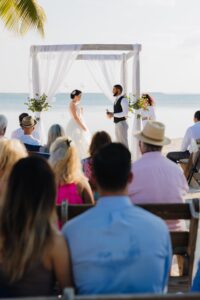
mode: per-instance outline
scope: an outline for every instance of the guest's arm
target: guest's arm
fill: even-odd
[[[79,192],[79,193],[82,199],[85,204],[94,204],[94,199],[92,191],[90,186],[87,180],[84,180],[77,184]]]
[[[71,112],[73,117],[80,127],[85,131],[87,131],[87,129],[83,123],[82,122],[80,118],[77,113],[76,105],[72,102],[71,101],[70,108]]]
[[[68,246],[64,238],[61,234],[57,234],[54,240],[53,246],[51,250],[52,251],[52,255],[53,269],[57,280],[59,284],[59,288],[63,289],[65,287],[73,286],[72,268]]]

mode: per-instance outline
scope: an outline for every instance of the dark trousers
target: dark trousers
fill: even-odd
[[[182,159],[184,159],[189,158],[190,154],[191,153],[187,150],[188,151],[171,152],[170,152],[167,154],[167,158],[176,163],[177,163]]]

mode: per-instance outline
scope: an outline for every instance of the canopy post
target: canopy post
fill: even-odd
[[[126,89],[128,89],[127,84],[128,78],[127,69],[127,65],[126,54],[124,53],[123,52],[122,57],[121,73],[121,82],[123,87],[124,93],[125,94],[127,95],[128,90]]]
[[[133,73],[132,77],[133,77],[132,87],[132,91],[136,98],[137,100],[140,96],[140,62],[139,53],[141,49],[141,45],[138,45],[138,47],[135,47],[134,51],[133,68]]]

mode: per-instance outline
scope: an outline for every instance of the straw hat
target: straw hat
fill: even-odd
[[[21,123],[21,127],[24,128],[29,128],[34,127],[37,123],[37,121],[31,116],[27,116],[23,118]]]
[[[148,121],[142,131],[136,134],[135,137],[141,141],[152,145],[161,146],[169,144],[171,141],[170,139],[164,136],[165,130],[165,126],[163,123],[155,121]]]

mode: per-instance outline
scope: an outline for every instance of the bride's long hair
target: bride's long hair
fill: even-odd
[[[82,180],[86,180],[86,179],[82,172],[81,165],[76,148],[70,139],[66,137],[60,137],[56,139],[56,141],[51,145],[50,150],[50,157],[49,161],[54,171],[55,176],[57,185],[61,184],[76,183],[80,182]]]

